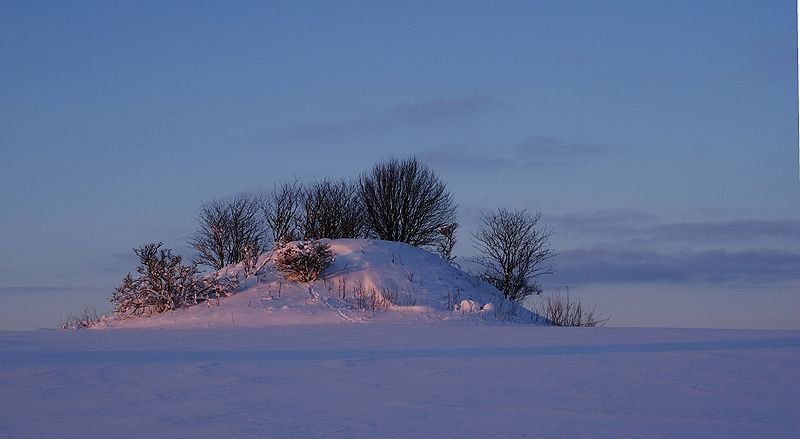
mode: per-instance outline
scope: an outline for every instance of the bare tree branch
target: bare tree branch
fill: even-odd
[[[309,186],[305,191],[303,201],[304,220],[303,225],[303,239],[308,240],[327,238],[331,239],[348,238],[362,238],[366,236],[366,227],[363,204],[361,200],[357,184],[347,180],[333,180],[325,179]]]
[[[441,237],[439,228],[456,222],[456,208],[452,197],[446,188],[446,184],[437,177],[432,170],[414,158],[400,161],[395,159],[375,165],[372,170],[362,175],[359,181],[361,195],[365,206],[367,222],[371,232],[380,239],[407,243],[418,247],[435,245]]]
[[[493,212],[482,212],[482,224],[478,231],[473,234],[476,248],[480,254],[473,260],[484,268],[480,275],[484,280],[498,288],[507,298],[519,302],[529,295],[542,293],[537,278],[555,271],[548,261],[556,255],[549,245],[550,231],[536,228],[542,214],[531,215],[525,210],[511,210],[500,208]]]
[[[241,262],[247,257],[253,257],[253,253],[259,254],[266,249],[266,241],[264,235],[265,227],[261,209],[263,203],[260,197],[250,194],[242,194],[231,198],[216,200],[203,204],[197,218],[199,229],[189,242],[197,252],[196,261],[218,270],[228,265]]]
[[[287,243],[301,238],[300,227],[302,220],[302,211],[303,185],[297,180],[284,182],[276,185],[271,193],[267,196],[262,205],[263,214],[266,224],[272,235],[272,241],[276,244]]]

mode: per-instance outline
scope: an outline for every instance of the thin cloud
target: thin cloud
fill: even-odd
[[[358,136],[375,133],[389,129],[418,125],[425,125],[450,120],[459,120],[488,110],[498,101],[494,98],[486,95],[472,95],[454,98],[403,103],[399,104],[382,114],[378,114],[374,117],[356,118],[332,123],[315,123],[302,125],[289,130],[289,135],[294,138],[305,139],[325,139]]]
[[[400,118],[410,122],[419,123],[430,123],[443,119],[465,117],[474,114],[480,113],[490,108],[497,101],[493,98],[485,95],[476,95],[449,99],[433,100],[429,101],[412,103],[400,104],[394,108],[393,113]]]
[[[641,250],[575,249],[561,252],[556,262],[558,271],[553,279],[558,283],[637,283],[646,282],[669,283],[698,283],[753,286],[779,284],[797,280],[797,275],[800,271],[800,252],[758,249],[738,251],[729,251],[721,249],[703,251],[670,253]]]
[[[718,221],[664,222],[655,215],[635,210],[607,210],[593,212],[550,216],[546,219],[556,232],[581,236],[578,241],[588,238],[594,242],[582,248],[562,250],[556,261],[559,271],[554,277],[561,283],[613,283],[640,282],[732,284],[753,286],[785,283],[796,280],[800,269],[800,219],[749,219]]]
[[[554,137],[539,135],[531,135],[521,139],[509,148],[482,148],[478,150],[462,145],[449,145],[423,152],[417,155],[425,161],[437,167],[445,167],[463,169],[473,171],[496,172],[504,170],[510,170],[539,169],[551,167],[562,167],[617,155],[627,149],[619,146],[568,141]]]
[[[37,286],[24,286],[4,287],[0,287],[0,295],[7,294],[43,294],[66,293],[70,293],[80,291],[96,291],[102,288],[83,286],[58,286],[41,285]]]
[[[622,149],[621,147],[615,146],[580,142],[568,141],[554,137],[538,135],[533,135],[522,139],[515,147],[513,153],[515,157],[534,163],[540,160],[559,161],[572,161],[576,159],[581,159],[601,157],[607,156]]]
[[[597,238],[613,238],[614,243],[630,240],[640,243],[649,243],[653,244],[668,243],[714,244],[719,245],[734,246],[771,243],[800,246],[800,219],[750,219],[715,221],[673,222],[662,222],[658,216],[636,210],[602,210],[593,212],[555,215],[550,215],[546,219],[558,230],[585,235],[591,235]]]
[[[603,232],[624,230],[629,231],[634,228],[639,228],[644,225],[653,224],[659,220],[658,216],[640,210],[630,209],[605,209],[591,212],[553,215],[549,215],[546,219],[557,227],[567,229],[573,231],[603,231]]]
[[[662,224],[652,227],[650,233],[658,238],[670,240],[679,239],[694,242],[750,242],[765,239],[778,239],[787,243],[792,242],[800,244],[800,220],[794,219],[777,219],[771,220],[751,219],[749,220],[742,220],[711,222],[685,222]]]
[[[472,171],[487,171],[513,167],[515,164],[511,158],[482,153],[466,150],[458,150],[454,148],[431,150],[417,154],[417,157],[422,161],[435,167],[457,168]]]

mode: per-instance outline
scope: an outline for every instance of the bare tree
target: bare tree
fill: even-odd
[[[346,238],[361,238],[366,236],[366,225],[364,215],[364,211],[357,184],[344,179],[340,180],[326,179],[315,183],[306,188],[303,200],[303,239],[310,240],[325,238],[333,239]]]
[[[547,262],[556,255],[549,245],[550,232],[537,227],[541,214],[532,215],[525,210],[511,210],[500,208],[495,211],[482,213],[482,225],[473,235],[479,255],[474,260],[484,268],[480,275],[484,280],[493,285],[507,298],[517,302],[521,301],[529,295],[541,293],[541,288],[537,280],[539,276],[554,273],[553,267]]]
[[[229,214],[226,203],[221,200],[217,200],[207,203],[203,203],[197,218],[199,229],[191,239],[190,243],[197,253],[196,262],[207,265],[219,270],[226,265],[227,257],[226,245],[229,225]]]
[[[199,229],[189,242],[197,253],[196,259],[198,263],[204,264],[218,270],[228,265],[241,262],[247,257],[252,257],[255,251],[258,255],[266,248],[266,241],[264,235],[265,226],[261,211],[262,201],[259,197],[251,194],[243,194],[227,199],[222,199],[203,204],[197,219]]]
[[[435,245],[441,237],[438,231],[441,227],[454,223],[456,218],[456,208],[452,197],[446,188],[446,184],[435,175],[432,170],[412,157],[402,161],[394,159],[376,164],[372,170],[362,175],[359,181],[361,195],[364,203],[367,222],[370,231],[380,239],[407,243],[418,247]]]
[[[300,228],[302,213],[303,186],[298,180],[277,183],[272,192],[267,196],[262,205],[263,213],[267,227],[271,233],[273,243],[280,244],[297,240],[301,238]]]

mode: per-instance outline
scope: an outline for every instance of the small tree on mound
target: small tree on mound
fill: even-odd
[[[283,273],[286,278],[292,281],[299,282],[313,282],[333,263],[334,257],[333,253],[330,249],[330,245],[321,241],[309,241],[303,242],[289,243],[275,250],[274,259],[274,263],[277,270]]]
[[[262,204],[263,216],[267,227],[271,233],[272,243],[279,246],[302,238],[301,228],[303,219],[303,199],[304,191],[302,183],[297,180],[292,181],[285,181],[276,185],[271,193],[267,195]]]
[[[195,304],[211,298],[230,295],[232,287],[223,279],[199,278],[196,262],[190,265],[183,265],[181,256],[173,255],[171,249],[161,249],[162,242],[148,244],[133,250],[141,263],[137,268],[138,276],[134,277],[129,273],[123,280],[122,284],[116,288],[110,300],[115,306],[115,313],[122,315],[137,315],[154,314]]]
[[[326,179],[308,186],[305,190],[303,200],[303,235],[306,240],[327,238],[331,239],[350,238],[361,238],[366,236],[366,228],[363,205],[359,194],[358,185],[348,180],[332,180]]]
[[[549,243],[550,232],[537,227],[541,214],[532,215],[525,210],[511,210],[500,208],[493,212],[483,212],[482,223],[478,231],[474,233],[475,247],[480,253],[474,260],[484,268],[480,275],[482,279],[496,287],[505,297],[516,302],[520,302],[530,295],[541,293],[541,288],[536,280],[540,276],[553,273],[554,269],[547,262],[556,255]]]
[[[442,238],[440,229],[456,222],[456,207],[452,197],[443,181],[439,179],[429,167],[413,158],[401,161],[395,159],[376,164],[372,170],[362,175],[359,180],[360,192],[365,208],[367,223],[371,233],[380,239],[405,243],[419,247],[435,246]]]
[[[260,197],[250,194],[241,194],[232,198],[215,200],[202,205],[197,220],[199,228],[190,241],[191,246],[197,251],[196,261],[218,271],[226,266],[242,262],[254,252],[258,255],[266,248],[264,219],[261,210],[263,203]]]

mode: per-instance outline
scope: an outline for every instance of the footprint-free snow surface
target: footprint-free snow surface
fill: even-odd
[[[796,438],[800,427],[800,333],[796,331],[745,331],[612,328],[559,328],[528,325],[486,325],[452,320],[410,324],[388,323],[221,329],[0,332],[0,437],[5,438],[479,438],[622,438]]]

